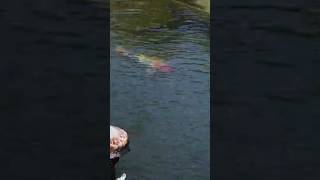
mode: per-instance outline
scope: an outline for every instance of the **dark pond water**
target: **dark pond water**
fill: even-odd
[[[1,44],[0,53],[2,62],[0,68],[1,92],[0,115],[1,119],[0,128],[0,136],[1,144],[0,148],[1,170],[0,179],[8,179],[12,180],[19,179],[74,179],[78,180],[101,179],[106,179],[107,160],[105,139],[108,134],[106,130],[107,105],[106,90],[106,78],[107,74],[105,66],[108,58],[106,49],[106,9],[98,7],[94,2],[83,0],[21,0],[17,1],[5,0],[0,3],[0,15],[1,25],[0,34]]]
[[[163,0],[157,1],[140,0],[136,1],[119,1],[115,0],[110,3],[111,13],[111,34],[111,66],[110,70],[111,78],[110,90],[111,100],[111,124],[125,128],[129,134],[131,142],[131,151],[122,158],[117,169],[118,173],[126,173],[129,180],[171,179],[198,180],[209,179],[210,129],[210,119],[209,115],[210,65],[209,14],[205,11],[200,10],[172,1]],[[174,68],[174,72],[166,73],[158,72],[150,67],[135,60],[120,55],[113,50],[118,46],[122,46],[135,54],[143,54],[162,58],[164,62]]]
[[[214,163],[215,179],[244,179],[248,180],[263,179],[319,179],[319,135],[319,96],[319,78],[320,36],[319,32],[320,26],[320,8],[318,1],[253,1],[249,0],[239,1],[216,1],[214,6],[215,22],[213,33],[214,39],[214,56],[213,60],[216,71],[213,77],[215,91],[213,104],[214,142],[215,149]]]

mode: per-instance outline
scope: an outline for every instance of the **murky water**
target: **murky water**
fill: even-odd
[[[213,32],[214,40],[214,54],[213,61],[216,68],[216,75],[212,76],[214,83],[215,91],[213,104],[214,142],[215,149],[214,164],[216,179],[293,179],[317,179],[319,172],[318,163],[320,159],[319,152],[319,99],[319,78],[320,36],[319,32],[320,26],[320,9],[314,1],[271,1],[225,1],[215,2],[215,23]]]
[[[209,179],[210,129],[210,119],[209,115],[210,63],[209,16],[207,12],[172,1],[162,0],[158,1],[142,0],[136,1],[112,0],[110,5],[111,13],[111,33],[111,67],[110,71],[111,77],[111,124],[119,126],[127,130],[130,137],[131,152],[124,156],[118,165],[118,173],[125,172],[130,180],[168,179],[201,180]],[[144,54],[150,56],[156,56],[163,59],[164,63],[174,68],[174,72],[166,73],[158,72],[150,67],[135,60],[118,54],[113,50],[119,45],[136,54]]]
[[[106,8],[98,8],[94,2],[83,0],[56,0],[52,1],[40,0],[23,0],[15,1],[1,1],[0,12],[1,25],[0,32],[1,46],[0,51],[2,62],[0,68],[1,92],[0,115],[1,119],[0,128],[0,135],[1,145],[0,149],[1,169],[0,179],[39,179],[80,180],[107,179],[106,170],[107,165],[105,138],[107,134],[105,124],[107,114],[106,109],[107,104],[106,97],[107,86],[105,81],[107,74],[105,67],[107,60],[106,41]]]

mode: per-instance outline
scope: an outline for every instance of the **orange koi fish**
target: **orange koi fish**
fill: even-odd
[[[131,59],[135,59],[139,62],[148,66],[157,71],[166,73],[173,72],[174,70],[174,68],[164,62],[161,58],[152,56],[148,56],[143,54],[135,54],[123,48],[119,47],[115,48],[116,52],[123,56],[129,57]]]

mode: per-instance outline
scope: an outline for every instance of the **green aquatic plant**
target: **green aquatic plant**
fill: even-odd
[[[183,4],[191,8],[196,10],[205,11],[206,13],[210,13],[210,0],[174,0],[175,2]]]
[[[112,44],[126,44],[126,47],[131,49],[140,46],[148,47],[149,50],[153,51],[157,51],[158,55],[163,56],[164,59],[168,59],[167,57],[170,52],[161,52],[161,48],[167,48],[168,44],[172,43],[173,44],[186,37],[183,32],[178,29],[191,19],[200,22],[209,24],[208,13],[204,12],[201,5],[194,5],[193,0],[188,2],[183,2],[176,0],[138,0],[134,1],[124,0],[110,0],[110,17]],[[201,38],[197,38],[197,42]],[[115,42],[120,40],[121,38],[121,42]]]
[[[112,27],[119,29],[130,30],[135,31],[139,31],[151,28],[158,28],[163,27],[170,23],[172,17],[169,11],[172,6],[172,1],[168,0],[153,0],[145,1],[147,0],[127,1],[122,1],[114,0],[110,1],[111,13],[111,23]]]
[[[210,10],[210,1],[206,0],[185,1],[177,0],[144,0],[128,1],[112,0],[110,2],[111,18],[110,16],[111,24],[111,28],[123,31],[139,32],[142,33],[151,29],[155,30],[160,29],[174,29],[180,25],[184,21],[184,17],[177,14],[183,10],[183,8],[196,9],[194,10],[200,9],[209,12]],[[200,12],[194,12],[199,14],[199,18],[203,18]]]

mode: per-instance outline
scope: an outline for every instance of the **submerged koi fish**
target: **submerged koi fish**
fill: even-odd
[[[150,66],[151,68],[160,72],[164,72],[166,73],[173,72],[174,70],[174,68],[164,62],[163,61],[163,60],[158,57],[143,55],[145,54],[134,54],[121,47],[117,47],[115,51],[122,55],[128,57],[132,59],[136,59],[139,62],[146,65]]]

